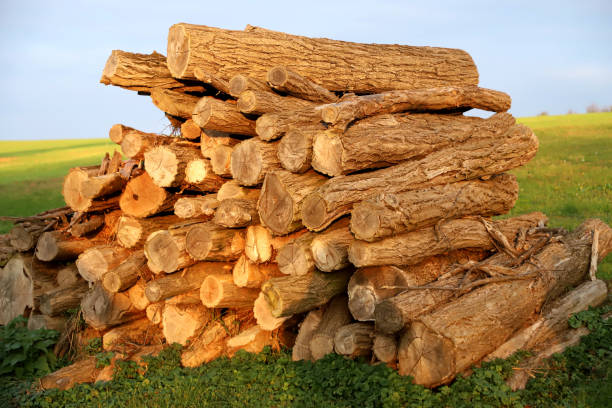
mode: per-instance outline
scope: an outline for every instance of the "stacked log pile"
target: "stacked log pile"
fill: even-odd
[[[293,347],[293,360],[317,360],[331,353],[382,361],[430,388],[447,382],[489,356],[523,347],[535,349],[568,333],[564,317],[606,298],[606,286],[594,278],[594,267],[612,248],[612,230],[600,221],[590,220],[571,233],[546,227],[546,215],[537,212],[500,220],[491,217],[508,213],[519,196],[516,178],[507,172],[527,163],[538,150],[537,136],[507,113],[512,100],[504,93],[478,87],[478,72],[469,54],[456,49],[351,43],[295,36],[254,27],[235,31],[179,23],[169,29],[168,56],[113,51],[104,68],[101,82],[147,94],[177,130],[170,136],[143,132],[119,123],[108,134],[124,153],[104,160],[100,167],[72,169],[66,177],[63,192],[69,209],[20,220],[11,233],[11,246],[23,254],[10,260],[2,274],[3,323],[28,310],[48,327],[57,327],[54,318],[79,304],[86,324],[103,333],[103,347],[126,355],[165,343],[183,344],[182,364],[192,367],[241,349],[258,353],[266,346]],[[75,367],[49,377],[48,386],[62,386],[65,376],[79,377]],[[463,115],[473,107],[494,113],[487,119]],[[84,367],[84,382],[93,380],[91,370]]]

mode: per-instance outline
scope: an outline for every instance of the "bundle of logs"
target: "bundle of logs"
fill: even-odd
[[[87,325],[103,337],[103,347],[126,359],[158,350],[165,344],[182,343],[182,364],[192,367],[242,349],[256,353],[266,347],[292,347],[293,360],[317,360],[332,353],[384,362],[429,388],[444,384],[487,358],[506,356],[521,348],[543,353],[576,342],[584,332],[567,327],[567,316],[603,301],[608,296],[605,283],[595,278],[596,265],[612,248],[612,229],[599,220],[589,220],[572,232],[546,227],[546,217],[540,212],[496,220],[490,217],[508,213],[518,198],[517,180],[509,171],[527,163],[536,153],[539,141],[530,129],[517,123],[508,112],[511,97],[501,92],[478,87],[477,69],[468,53],[457,49],[352,43],[302,37],[251,27],[241,32],[179,23],[170,28],[167,55],[113,51],[104,68],[101,82],[147,94],[172,124],[172,136],[147,133],[117,123],[108,135],[123,151],[105,159],[100,166],[71,169],[62,186],[67,208],[17,220],[7,239],[20,255],[12,257],[2,272],[2,324],[22,313],[30,313],[30,325],[62,329],[66,309],[79,308]],[[43,386],[65,388],[76,382],[105,378],[90,357],[43,378]],[[486,119],[462,114],[473,108],[494,112]]]

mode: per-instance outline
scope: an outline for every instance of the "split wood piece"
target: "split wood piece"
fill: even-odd
[[[184,219],[195,218],[200,217],[208,219],[214,215],[215,211],[219,204],[216,194],[208,194],[203,196],[183,197],[177,200],[174,206],[174,212],[177,217]]]
[[[197,145],[168,145],[164,146],[157,146],[150,149],[145,152],[145,169],[155,184],[160,187],[175,187],[180,185],[185,178],[185,170],[188,163],[195,160],[201,159],[201,154]]]
[[[285,65],[304,77],[317,79],[323,87],[331,91],[346,91],[358,93],[373,93],[396,89],[414,89],[447,85],[477,85],[478,73],[470,56],[464,51],[456,49],[378,44],[362,44],[319,38],[310,38],[255,28],[242,31],[237,31],[180,23],[172,26],[169,30],[167,56],[168,68],[175,78],[194,79],[194,68],[199,67],[216,74],[226,80],[235,75],[247,72],[254,77],[263,78],[271,65]],[[240,58],[236,57],[236,51],[240,49]]]
[[[163,334],[168,344],[178,343],[185,346],[190,338],[192,337],[208,323],[214,318],[214,312],[201,304],[178,304],[166,304],[163,309],[162,316],[162,320]]]
[[[44,293],[40,298],[40,310],[43,314],[51,316],[56,316],[70,309],[79,307],[82,299],[88,291],[88,284],[84,281],[81,280],[71,285],[58,288]]]
[[[132,53],[119,50],[113,50],[105,65],[100,82],[106,85],[112,85],[135,91],[142,93],[150,93],[152,88],[171,89],[178,91],[184,91],[201,92],[205,90],[202,86],[182,82],[177,80],[173,77],[168,69],[165,56],[156,52],[149,54]]]
[[[11,258],[0,272],[0,325],[6,325],[17,316],[23,315],[27,308],[34,308],[33,282],[29,268],[27,264],[27,259],[17,254]]]
[[[114,172],[109,174],[87,178],[82,181],[81,188],[81,193],[84,198],[89,199],[95,199],[115,194],[123,189],[127,181],[117,172]]]
[[[54,330],[59,332],[63,332],[66,326],[68,318],[64,316],[50,316],[43,314],[36,314],[32,313],[28,318],[27,326],[28,330],[40,330],[38,329]]]
[[[70,234],[74,237],[78,238],[83,237],[92,233],[102,228],[105,224],[105,217],[101,215],[92,215],[88,219],[71,226],[70,229]]]
[[[259,263],[265,263],[271,261],[275,261],[279,250],[286,245],[292,242],[308,231],[306,229],[302,229],[288,235],[282,236],[273,236],[267,228],[261,225],[252,225],[246,228],[245,253],[246,257],[252,262]]]
[[[145,289],[146,297],[153,303],[193,290],[199,290],[204,280],[208,275],[215,274],[231,274],[234,265],[232,263],[218,262],[199,262],[187,268],[180,272],[147,282]]]
[[[163,340],[162,330],[157,325],[153,324],[147,318],[142,318],[111,329],[102,336],[102,346],[104,351],[112,351],[122,353],[132,353],[144,346],[162,344]]]
[[[162,322],[163,311],[165,303],[162,301],[155,303],[151,303],[146,307],[145,311],[147,319],[152,323],[159,326]]]
[[[84,197],[82,187],[83,182],[97,175],[97,169],[72,168],[68,173],[64,179],[62,191],[62,194],[66,203],[72,210],[80,212],[90,212],[103,211],[116,208],[118,207],[118,197],[110,197],[104,200],[94,200]]]
[[[219,202],[229,199],[237,199],[258,200],[260,195],[260,189],[256,188],[249,188],[241,186],[236,180],[230,180],[222,185],[217,194],[217,198]]]
[[[232,177],[231,168],[231,158],[234,148],[228,145],[216,145],[212,150],[210,157],[212,167],[214,173],[222,177],[230,178]]]
[[[321,111],[322,120],[344,131],[348,125],[355,120],[375,115],[395,113],[409,111],[438,111],[464,109],[472,108],[496,112],[505,112],[511,107],[511,97],[503,92],[472,86],[445,86],[438,88],[433,88],[406,90],[395,90],[378,94],[359,96],[347,101],[343,101],[327,105]]]
[[[84,320],[88,325],[97,330],[102,330],[124,323],[134,320],[142,316],[142,312],[135,308],[126,294],[122,293],[108,293],[99,282],[94,285],[92,290],[83,297],[81,305]]]
[[[127,289],[134,285],[140,276],[146,276],[149,272],[147,266],[147,260],[142,249],[132,253],[116,267],[103,275],[102,282],[105,289],[110,292],[119,292]]]
[[[306,275],[298,276],[288,276],[272,278],[262,285],[261,289],[271,307],[273,316],[278,317],[283,317],[305,312],[311,310],[328,302],[332,297],[341,293],[345,292],[347,283],[353,270],[348,269],[343,271],[339,271],[331,274],[315,271]]]
[[[232,147],[241,141],[241,139],[234,137],[228,133],[214,130],[204,129],[200,137],[200,146],[203,158],[212,159],[214,148],[218,145],[223,145],[227,146]]]
[[[244,141],[235,146],[231,155],[231,171],[232,177],[244,186],[255,186],[262,183],[266,174],[281,169],[280,163],[277,156],[277,152],[278,142],[271,143],[265,142],[258,138],[253,138]]]
[[[263,80],[250,76],[243,75],[241,74],[237,74],[230,78],[229,83],[229,93],[236,98],[239,98],[243,92],[248,91],[265,91],[270,92],[271,90],[270,86]]]
[[[105,274],[116,268],[130,256],[131,251],[125,248],[108,245],[95,246],[86,250],[77,258],[76,263],[79,273],[86,281],[91,282],[101,281]]]
[[[37,258],[42,261],[48,262],[53,261],[68,261],[75,260],[81,253],[97,244],[93,240],[76,238],[67,235],[59,231],[49,231],[42,234],[39,239],[37,244],[35,253]]]
[[[252,309],[255,300],[259,294],[259,288],[249,288],[239,287],[235,285],[231,274],[208,275],[203,281],[200,292],[200,296],[203,304],[210,308]]]
[[[205,96],[198,101],[193,111],[191,117],[198,126],[203,129],[208,129],[231,133],[240,135],[255,136],[255,122],[242,114],[237,108],[236,104],[229,101],[223,101],[210,97]]]
[[[195,141],[200,138],[203,132],[201,128],[191,119],[187,119],[186,121],[182,123],[180,128],[181,134],[183,138]]]
[[[296,173],[303,173],[310,169],[312,160],[313,150],[313,142],[315,135],[321,130],[317,129],[304,129],[297,128],[288,130],[282,138],[279,144],[277,154],[282,167],[287,170]]]
[[[348,324],[352,321],[347,304],[348,300],[346,295],[342,294],[333,298],[327,306],[316,329],[313,333],[309,344],[312,360],[318,360],[329,354],[334,352],[334,338],[338,329],[343,326]]]
[[[142,278],[139,280],[125,292],[128,296],[135,309],[142,311],[145,311],[151,303],[147,297],[145,292],[146,286],[146,282],[144,278]],[[147,274],[150,275],[150,271],[146,270]]]
[[[374,241],[389,236],[407,232],[434,225],[445,220],[472,215],[477,215],[485,217],[504,214],[512,209],[518,197],[518,184],[514,175],[506,174],[492,176],[489,180],[472,180],[431,187],[423,190],[416,190],[393,194],[380,194],[355,205],[351,213],[351,230],[359,240]]]
[[[302,235],[293,241],[288,242],[287,244],[280,248],[276,257],[276,261],[281,272],[287,275],[302,276],[307,274],[315,270],[315,265],[310,247],[312,242],[316,236],[316,234],[311,232],[307,232]]]
[[[227,180],[214,173],[210,160],[201,157],[189,161],[186,166],[185,171],[185,181],[189,184],[188,188],[194,188],[200,191],[209,192],[216,192]]]
[[[187,233],[186,238],[186,252],[194,259],[200,261],[229,261],[238,259],[244,250],[245,234],[244,229],[229,229],[216,225],[210,221],[193,226]]]
[[[375,357],[380,361],[390,365],[394,365],[397,361],[397,354],[398,342],[396,337],[394,336],[378,332],[375,332],[372,347],[372,351]]]
[[[110,128],[109,133],[109,137],[111,141],[119,145],[120,145],[123,139],[124,135],[125,135],[130,132],[136,130],[132,128],[121,124],[115,124]]]
[[[302,206],[305,198],[311,193],[326,182],[327,178],[313,171],[302,174],[295,174],[282,169],[266,174],[257,206],[262,223],[271,230],[274,234],[283,235],[290,233],[302,227]]]
[[[195,96],[180,92],[158,88],[153,88],[150,93],[153,104],[158,108],[169,115],[179,118],[187,119],[191,118],[196,105],[200,98]]]
[[[163,212],[168,211],[172,209],[179,196],[168,191],[163,188],[156,185],[147,172],[141,175],[132,179],[128,182],[119,202],[121,209],[125,215],[140,218],[148,217]]]
[[[102,369],[97,368],[97,359],[95,356],[91,356],[65,367],[45,376],[40,379],[40,385],[44,390],[53,389],[66,390],[73,387],[74,385],[84,383],[93,383]]]
[[[160,145],[166,145],[178,143],[180,139],[168,136],[142,132],[140,131],[134,130],[125,134],[121,143],[121,148],[124,156],[137,160],[142,160],[146,151]]]
[[[196,263],[196,259],[190,257],[186,249],[186,236],[189,230],[202,222],[192,221],[184,221],[186,222],[176,224],[170,227],[166,230],[156,231],[149,235],[144,245],[144,251],[149,263],[153,265],[155,269],[160,270],[167,273],[171,273]]]
[[[267,80],[271,87],[277,90],[305,100],[322,103],[327,103],[336,102],[338,99],[337,95],[314,82],[291,70],[284,66],[276,66],[267,71]]]
[[[248,90],[239,94],[239,98],[237,102],[237,109],[244,114],[260,115],[268,113],[299,110],[315,106],[314,103],[301,99],[295,98],[288,96],[281,96],[268,90]]]
[[[259,215],[257,209],[257,201],[253,200],[232,198],[221,201],[215,213],[213,220],[215,224],[228,228],[240,228],[259,223]]]
[[[349,281],[348,287],[349,307],[354,318],[359,321],[370,321],[375,320],[375,308],[382,302],[399,294],[404,291],[406,287],[414,287],[424,285],[435,280],[455,265],[464,265],[470,262],[478,262],[489,256],[489,252],[485,250],[461,249],[451,251],[441,255],[429,257],[418,263],[413,265],[396,266],[392,265],[366,267],[357,269]]]
[[[311,107],[295,111],[284,111],[267,113],[259,117],[256,122],[256,133],[263,141],[270,141],[278,139],[282,137],[288,132],[294,129],[300,129],[304,131],[312,131],[316,130],[321,131],[327,129],[320,119],[320,111],[319,107]]]
[[[68,286],[73,284],[82,279],[78,273],[78,269],[74,263],[71,263],[58,270],[56,277],[56,281],[58,286]]]
[[[174,215],[163,216],[159,216],[152,218],[137,218],[130,216],[123,215],[119,219],[116,236],[118,244],[126,248],[142,248],[148,236],[155,231],[164,230],[180,221],[180,219]]]
[[[264,330],[260,326],[256,325],[241,332],[237,335],[227,340],[227,353],[230,358],[239,350],[242,350],[251,353],[258,353],[262,351],[265,346],[271,346],[273,343],[273,332]]]
[[[209,72],[197,66],[194,70],[194,75],[196,79],[202,82],[210,85],[219,91],[228,95],[230,94],[228,81],[223,80]]]
[[[507,134],[494,140],[475,138],[461,144],[442,149],[419,160],[405,162],[388,168],[367,173],[335,177],[329,180],[306,198],[302,208],[302,221],[309,229],[318,231],[326,227],[333,220],[349,212],[355,203],[382,193],[394,193],[424,188],[501,173],[526,164],[535,154],[538,147],[538,141],[534,133],[528,128],[522,125],[515,125]]]
[[[272,315],[272,311],[263,293],[261,291],[258,296],[253,305],[253,314],[255,319],[257,323],[262,329],[270,331],[275,330],[282,326],[291,316],[283,317],[275,317]]]
[[[374,334],[374,328],[373,324],[365,323],[353,323],[342,326],[338,329],[334,338],[334,349],[337,354],[344,355],[352,357],[365,356],[372,354],[372,350]]]
[[[612,229],[600,220],[592,219],[586,221],[571,233],[552,241],[531,257],[530,261],[513,269],[513,277],[525,277],[503,282],[494,282],[480,287],[418,318],[402,336],[399,351],[399,374],[413,376],[415,383],[431,387],[446,383],[496,349],[515,332],[531,320],[547,299],[554,299],[570,287],[586,279],[588,274],[594,230],[599,232],[599,259],[603,259],[612,249]],[[487,308],[482,308],[483,302],[487,304]]]
[[[35,248],[38,240],[40,236],[43,232],[43,228],[27,229],[22,225],[17,225],[13,226],[8,235],[9,242],[11,246],[20,252],[26,252],[31,250]]]
[[[239,287],[256,288],[260,288],[264,282],[273,277],[284,276],[279,270],[278,265],[275,263],[260,264],[251,262],[245,255],[242,255],[235,264],[233,271],[233,281],[235,285]]]
[[[310,342],[317,329],[320,324],[323,317],[323,309],[318,308],[310,311],[301,323],[299,329],[292,351],[292,361],[299,361],[304,360],[309,361],[313,361],[312,354],[310,348]]]
[[[515,119],[509,113],[498,113],[487,119],[457,115],[413,114],[402,113],[373,116],[357,122],[343,133],[335,129],[319,132],[314,136],[312,166],[316,170],[333,177],[343,174],[348,174],[360,170],[386,167],[409,160],[420,159],[427,155],[445,148],[462,150],[455,145],[470,141],[489,140],[488,144],[494,144],[499,140],[503,140],[504,136],[515,124]]]
[[[331,272],[343,269],[350,265],[348,258],[348,247],[356,240],[349,229],[349,218],[344,218],[339,220],[323,232],[316,235],[311,244],[311,249],[312,255],[315,265],[320,271],[327,272]]]

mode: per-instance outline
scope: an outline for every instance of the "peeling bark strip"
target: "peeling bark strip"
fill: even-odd
[[[522,125],[515,125],[509,132],[492,140],[488,138],[474,138],[460,144],[442,149],[421,159],[402,163],[389,168],[367,173],[336,177],[329,180],[306,198],[302,207],[302,219],[305,226],[312,230],[321,231],[335,219],[350,212],[355,203],[382,193],[394,193],[425,188],[500,173],[525,164],[535,155],[538,147],[538,141],[534,133],[528,128]]]
[[[478,73],[472,59],[465,51],[454,49],[397,45],[365,44],[353,43],[320,38],[310,38],[254,28],[242,32],[182,23],[171,26],[169,31],[167,65],[175,78],[194,79],[194,68],[199,67],[214,73],[226,81],[236,75],[248,72],[252,77],[264,78],[270,66],[288,66],[301,76],[318,80],[320,85],[331,91],[347,91],[359,93],[373,93],[396,89],[414,89],[448,85],[477,85]],[[330,72],[329,66],[336,67]]]

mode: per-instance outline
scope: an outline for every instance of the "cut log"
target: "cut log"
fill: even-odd
[[[128,290],[124,292],[129,298],[135,309],[142,311],[144,312],[151,303],[146,296],[145,290],[146,288],[146,283],[145,279],[140,279],[132,286]],[[150,275],[150,271],[149,270],[147,274]]]
[[[254,77],[238,74],[230,78],[229,85],[229,93],[236,98],[239,98],[242,93],[246,91],[265,91],[270,92],[271,90],[270,86],[263,80]]]
[[[182,197],[177,200],[174,206],[174,212],[177,217],[185,219],[194,218],[212,218],[219,203],[216,194],[208,194],[204,196]]]
[[[111,141],[119,145],[120,145],[123,139],[124,135],[134,130],[136,130],[132,128],[121,124],[115,124],[110,128],[109,133],[109,137]]]
[[[144,251],[149,263],[153,265],[155,269],[160,270],[167,273],[171,273],[196,263],[196,260],[190,257],[186,249],[186,236],[190,229],[202,222],[192,221],[184,221],[186,222],[176,224],[170,227],[166,230],[156,231],[149,235],[144,246]]]
[[[397,358],[397,352],[398,344],[397,339],[395,336],[384,334],[379,332],[375,332],[372,347],[372,351],[375,357],[380,361],[391,365],[395,365]]]
[[[105,289],[110,292],[118,292],[128,289],[136,283],[139,277],[143,276],[143,277],[150,273],[147,267],[147,260],[142,249],[132,253],[116,267],[103,275],[102,282]]]
[[[490,118],[486,119],[456,115],[410,114],[401,113],[374,116],[356,122],[345,132],[339,132],[335,129],[320,132],[315,135],[313,142],[313,150],[312,165],[314,169],[330,176],[352,173],[359,170],[386,167],[408,160],[417,159],[445,148],[453,148],[458,144],[473,140],[486,139],[495,142],[511,129],[515,122],[514,118],[508,113],[495,114]]]
[[[172,225],[177,223],[181,220],[174,215],[162,216],[151,218],[137,218],[125,215],[120,217],[117,229],[117,234],[116,236],[118,244],[126,248],[142,248],[148,236],[155,231],[166,229]]]
[[[284,111],[267,113],[259,117],[256,122],[256,133],[263,141],[270,141],[278,139],[282,137],[288,132],[294,129],[299,129],[303,131],[322,131],[326,129],[324,124],[320,121],[320,110],[317,106],[294,111]]]
[[[31,314],[28,319],[27,326],[28,330],[40,330],[38,329],[54,330],[59,332],[63,332],[66,325],[68,319],[64,316],[50,316],[43,314]]]
[[[248,90],[239,94],[239,98],[237,104],[237,109],[244,114],[260,115],[273,112],[281,112],[289,110],[298,110],[314,106],[313,103],[305,100],[286,96],[281,96],[268,90],[264,91]]]
[[[194,160],[201,159],[201,153],[197,145],[190,146],[184,145],[168,145],[164,146],[158,146],[148,150],[145,153],[145,169],[155,184],[160,187],[175,187],[180,185],[185,178],[185,170],[188,163]]]
[[[259,223],[259,215],[257,209],[257,202],[253,200],[243,199],[226,199],[221,202],[215,213],[213,220],[215,224],[228,228],[240,228]]]
[[[238,111],[236,104],[228,101],[223,101],[210,97],[204,97],[199,100],[194,109],[191,117],[198,126],[203,129],[208,129],[242,135],[255,136],[255,121],[248,118]]]
[[[201,261],[228,261],[238,259],[244,250],[244,239],[245,231],[242,229],[229,229],[218,226],[211,222],[199,224],[191,228],[186,235],[186,249],[188,253],[193,259]]]
[[[356,240],[349,229],[349,218],[344,218],[339,220],[323,232],[316,235],[311,244],[311,248],[312,256],[316,266],[320,271],[327,272],[331,272],[343,269],[350,265],[348,258],[348,247]]]
[[[273,236],[268,229],[261,225],[253,225],[246,228],[245,250],[246,257],[252,262],[259,263],[263,263],[276,260],[277,253],[281,248],[297,239],[307,231],[305,228],[285,236]]]
[[[0,274],[0,325],[6,325],[16,317],[21,315],[25,312],[26,308],[34,308],[33,281],[28,267],[26,258],[16,255],[9,260]]]
[[[214,173],[222,177],[230,178],[232,177],[231,168],[231,158],[234,148],[230,146],[226,145],[218,145],[213,148],[210,158],[212,167]]]
[[[315,271],[306,275],[298,276],[289,276],[272,278],[262,285],[261,289],[271,307],[273,316],[278,317],[283,317],[305,312],[313,309],[326,303],[335,295],[345,292],[347,283],[353,270],[349,270],[339,271],[331,274]]]
[[[416,89],[410,90],[395,90],[378,94],[360,96],[348,101],[343,101],[327,105],[320,111],[323,121],[331,124],[340,129],[345,130],[348,125],[355,120],[375,115],[386,114],[409,111],[426,111],[463,110],[472,108],[496,112],[505,112],[511,107],[511,97],[503,92],[472,86],[444,86],[439,88]]]
[[[200,146],[203,158],[212,159],[214,148],[218,145],[223,145],[231,147],[240,142],[241,139],[233,137],[229,133],[219,131],[206,129],[202,131],[200,142]]]
[[[200,81],[210,85],[219,91],[228,95],[230,94],[229,89],[229,85],[227,81],[223,80],[209,72],[197,66],[194,70],[194,75],[196,79]]]
[[[56,277],[56,281],[58,286],[68,286],[73,284],[82,279],[78,273],[78,269],[74,263],[70,263],[64,267],[61,267],[57,273]]]
[[[263,330],[260,326],[256,325],[241,332],[237,335],[227,340],[227,354],[231,357],[239,350],[243,350],[250,353],[258,353],[262,351],[265,346],[271,346],[273,343],[273,333],[270,331]]]
[[[399,364],[400,374],[413,376],[415,383],[433,387],[451,381],[456,375],[479,361],[502,344],[516,331],[531,320],[547,299],[551,299],[588,277],[593,231],[599,231],[599,260],[612,250],[612,229],[598,219],[586,221],[573,232],[552,241],[523,264],[512,271],[512,275],[527,278],[487,284],[418,318],[402,336],[399,351]],[[487,308],[481,307],[486,300]]]
[[[204,280],[208,275],[215,274],[230,274],[233,268],[233,264],[222,262],[199,262],[185,269],[181,272],[150,281],[146,284],[145,291],[146,296],[150,301],[154,303],[195,289],[199,290]]]
[[[334,338],[338,329],[343,326],[350,323],[352,319],[347,305],[348,298],[343,294],[332,299],[322,315],[320,322],[317,326],[316,330],[312,333],[309,345],[310,349],[310,353],[313,360],[318,360],[334,351]]]
[[[192,304],[202,305],[200,297],[200,288],[199,288],[182,293],[172,297],[165,300],[165,304],[168,305],[172,304],[173,305],[181,304],[183,305]]]
[[[136,319],[142,316],[142,312],[138,310],[134,307],[126,294],[122,293],[110,293],[105,290],[100,283],[96,283],[91,291],[84,296],[81,303],[81,307],[84,319],[87,324],[97,330],[103,330],[113,326],[128,322]]]
[[[428,227],[418,230],[386,238],[380,241],[370,243],[362,241],[354,241],[349,248],[349,260],[357,267],[380,265],[406,265],[415,264],[430,256],[442,254],[452,250],[464,248],[475,248],[489,250],[495,248],[496,242],[489,231],[494,230],[499,232],[510,243],[521,231],[526,230],[546,221],[546,215],[537,212],[503,220],[491,221],[467,218],[450,220],[435,227]]]
[[[163,212],[171,210],[179,197],[156,185],[147,172],[128,182],[119,202],[121,209],[125,215],[141,218],[148,217]]]
[[[252,309],[255,300],[259,294],[259,288],[249,288],[239,287],[235,285],[231,274],[214,274],[206,277],[201,285],[200,295],[202,302],[206,307],[213,308]]]
[[[244,141],[235,146],[231,156],[231,171],[232,177],[244,186],[254,186],[262,183],[266,174],[281,169],[280,163],[277,156],[277,152],[278,142],[274,143],[268,143],[263,141],[258,138],[253,138]]]
[[[188,162],[185,169],[185,181],[190,184],[188,188],[194,188],[200,191],[209,192],[216,192],[227,180],[214,173],[210,159],[198,158]]]
[[[10,231],[8,235],[10,245],[18,251],[22,252],[26,252],[36,247],[37,242],[40,236],[43,232],[43,230],[38,228],[34,229],[27,229],[22,225],[15,225]]]
[[[495,141],[478,138],[471,139],[467,142],[437,151],[419,160],[409,161],[389,168],[367,173],[338,177],[329,180],[306,198],[302,207],[302,218],[304,225],[313,230],[322,230],[333,220],[349,212],[355,203],[382,193],[393,193],[430,187],[500,173],[527,163],[537,153],[538,141],[533,131],[522,125],[515,125],[505,136],[496,138]]]
[[[168,344],[178,343],[185,346],[190,338],[194,336],[199,331],[211,321],[214,317],[213,311],[201,304],[166,304],[163,309],[162,320],[163,334]]]
[[[92,233],[98,230],[105,225],[105,217],[101,215],[92,215],[88,219],[71,226],[70,229],[70,234],[74,237],[78,238],[83,237]]]
[[[274,233],[278,235],[285,235],[298,229],[302,228],[301,211],[304,200],[308,195],[326,182],[327,178],[313,171],[310,171],[303,174],[296,174],[283,170],[266,173],[257,207],[262,223]]]
[[[271,65],[289,66],[297,73],[308,78],[316,78],[320,85],[331,91],[348,91],[358,93],[372,93],[395,89],[414,89],[447,85],[475,85],[478,81],[478,74],[472,59],[465,51],[454,49],[398,45],[364,44],[304,37],[255,28],[242,31],[225,30],[217,28],[180,23],[171,26],[168,37],[167,64],[174,78],[194,79],[194,68],[199,67],[216,74],[226,80],[235,75],[247,72],[254,77],[263,78]],[[241,50],[240,57],[236,57],[237,50]]]
[[[422,190],[416,190],[394,194],[382,194],[364,201],[355,205],[351,213],[351,230],[359,240],[372,241],[385,237],[419,229],[425,227],[434,225],[444,220],[471,215],[490,216],[505,214],[513,207],[518,197],[518,184],[514,175],[506,174],[492,176],[489,180],[471,180],[437,186]]]
[[[142,318],[114,328],[105,333],[102,339],[102,346],[105,351],[112,351],[122,353],[132,353],[144,346],[162,344],[163,339],[161,330],[158,326],[153,324],[147,318]]]
[[[221,186],[221,187],[217,193],[217,198],[220,202],[224,200],[231,199],[237,199],[258,200],[261,190],[256,188],[249,188],[241,186],[236,180],[230,180]]]
[[[200,98],[196,96],[191,95],[181,92],[159,88],[153,88],[150,93],[153,104],[158,108],[169,115],[180,118],[187,119],[191,118],[194,109]]]
[[[56,316],[70,309],[78,308],[82,299],[88,291],[88,284],[84,281],[81,280],[69,286],[61,287],[47,292],[40,297],[40,311],[45,315],[52,316]]]
[[[334,349],[338,354],[352,357],[365,356],[370,355],[372,352],[374,333],[374,327],[372,324],[364,323],[353,323],[340,327],[337,331],[334,338]]]
[[[315,270],[315,266],[310,247],[313,240],[316,236],[316,234],[309,232],[305,233],[295,240],[288,243],[284,246],[280,248],[276,258],[280,271],[287,275],[303,276]]]
[[[180,139],[168,136],[141,132],[141,131],[134,130],[124,135],[121,145],[123,155],[129,158],[140,160],[144,159],[145,152],[157,146],[178,143]]]
[[[36,256],[39,260],[47,262],[54,261],[66,261],[75,260],[81,253],[97,244],[93,241],[88,239],[80,239],[71,237],[59,231],[49,231],[42,234],[39,239],[36,248]]]
[[[275,263],[260,264],[251,262],[245,255],[242,255],[235,264],[233,271],[233,281],[235,285],[239,287],[256,288],[260,288],[262,284],[270,278],[282,276],[277,264]]]
[[[203,132],[201,128],[191,119],[187,119],[184,123],[181,124],[180,131],[183,138],[195,141],[200,138]]]
[[[86,250],[77,258],[76,263],[79,273],[86,281],[91,282],[101,281],[106,274],[116,268],[128,258],[131,253],[128,249],[109,245],[102,245],[100,246],[95,246]]]
[[[160,325],[162,322],[162,316],[165,303],[163,301],[155,303],[151,303],[146,307],[145,311],[147,319],[156,325]]]
[[[94,200],[84,196],[82,187],[83,183],[91,177],[96,175],[97,170],[90,169],[90,170],[79,168],[72,168],[64,179],[62,191],[62,194],[67,205],[75,211],[82,212],[88,212],[103,211],[116,208],[118,207],[118,197],[109,197],[103,200]]]
[[[267,72],[267,80],[271,87],[277,90],[305,100],[322,103],[327,103],[336,102],[338,99],[337,95],[314,82],[289,69],[284,66],[275,66]]]
[[[282,138],[279,144],[277,154],[280,162],[283,168],[294,173],[303,173],[311,168],[313,149],[313,142],[315,135],[320,131],[317,129],[289,129]]]
[[[296,338],[294,346],[292,350],[292,360],[297,361],[304,360],[309,361],[313,360],[312,354],[310,350],[310,342],[313,336],[321,322],[323,315],[323,309],[316,309],[309,312],[308,313],[300,325],[299,331]]]
[[[263,293],[261,291],[253,305],[253,313],[258,325],[265,330],[271,331],[281,327],[281,325],[292,316],[282,317],[275,317],[272,315],[272,311]]]
[[[41,378],[40,385],[44,390],[53,389],[66,390],[73,387],[74,385],[82,383],[93,383],[101,369],[97,368],[97,360],[95,356],[91,356],[56,371]]]

